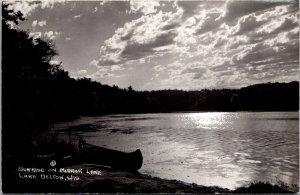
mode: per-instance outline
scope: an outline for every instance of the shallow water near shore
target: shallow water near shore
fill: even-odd
[[[204,112],[202,113],[178,113],[111,115],[95,117],[82,117],[71,122],[58,123],[54,125],[53,130],[62,130],[69,129],[85,138],[88,143],[118,150],[131,152],[140,147],[144,157],[144,163],[139,172],[163,178],[180,180],[186,182],[209,186],[218,186],[232,189],[254,181],[267,181],[273,183],[281,181],[289,185],[297,184],[299,180],[299,112]]]

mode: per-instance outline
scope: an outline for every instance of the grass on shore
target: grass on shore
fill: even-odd
[[[264,182],[258,181],[256,182],[252,182],[248,184],[241,187],[236,188],[233,192],[234,193],[296,193],[300,190],[299,189],[298,185],[295,184],[291,186],[288,186],[286,183],[282,182],[279,181],[278,184],[272,184],[268,182]]]

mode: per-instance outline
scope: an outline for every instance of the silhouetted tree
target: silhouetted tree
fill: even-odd
[[[2,95],[2,110],[3,116],[2,120],[3,128],[2,130],[3,140],[7,141],[16,140],[23,137],[29,133],[43,127],[51,121],[53,97],[53,87],[54,79],[61,71],[59,67],[50,65],[50,61],[56,54],[53,43],[39,39],[33,40],[28,33],[17,28],[18,22],[25,20],[20,12],[16,13],[8,9],[8,5],[3,2],[2,11]]]

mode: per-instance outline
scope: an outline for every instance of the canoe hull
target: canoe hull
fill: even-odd
[[[79,148],[81,156],[84,162],[84,163],[97,164],[107,166],[109,166],[113,168],[124,170],[135,171],[141,168],[141,167],[143,163],[143,157],[141,152],[138,148],[136,151],[129,153],[119,151],[105,148],[91,145],[84,142],[84,141],[80,140],[79,143]]]

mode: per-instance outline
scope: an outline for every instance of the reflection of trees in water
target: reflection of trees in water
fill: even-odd
[[[239,96],[236,94],[232,94],[230,101],[231,101],[232,106],[233,110],[237,110],[238,108],[239,100]]]

